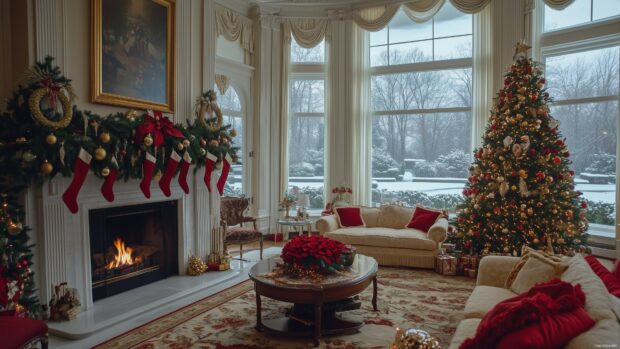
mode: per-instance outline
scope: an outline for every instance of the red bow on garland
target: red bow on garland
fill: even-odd
[[[151,132],[153,135],[153,144],[156,148],[163,144],[165,138],[169,137],[182,138],[184,137],[183,133],[179,130],[175,128],[174,124],[159,111],[149,111],[145,116],[144,114],[143,123],[136,128],[135,140],[137,144],[142,144],[145,136]]]
[[[56,84],[52,79],[51,77],[47,77],[41,81],[41,85],[48,90],[49,95],[50,107],[55,111],[56,111],[58,95],[60,92],[60,85]]]

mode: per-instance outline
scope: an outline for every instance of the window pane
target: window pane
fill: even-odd
[[[415,72],[383,75],[373,76],[371,88],[373,110],[377,111],[392,110],[428,109],[444,107],[467,107],[471,105],[472,91],[472,80],[471,69],[456,69],[454,70]]]
[[[385,46],[381,46],[371,47],[370,50],[370,60],[371,66],[384,66],[388,65],[388,47],[387,45]]]
[[[546,77],[548,84],[548,91],[553,98],[560,100],[589,97],[617,95],[619,87],[619,53],[620,49],[617,45],[616,47],[606,48],[558,56],[546,58]]]
[[[387,36],[388,34],[388,29],[387,27],[375,32],[370,32],[370,46],[383,45],[387,44],[388,42]]]
[[[324,63],[325,59],[325,45],[324,40],[316,46],[309,49],[301,47],[295,40],[292,36],[291,49],[291,62],[296,63]]]
[[[324,112],[324,80],[293,79],[289,81],[290,87],[290,110],[294,112]]]
[[[590,0],[575,0],[572,4],[561,10],[555,10],[544,4],[544,31],[559,29],[568,27],[588,22],[590,21],[591,9],[591,4]]]
[[[463,58],[472,57],[472,35],[465,36],[439,39],[435,40],[435,53],[434,60],[436,61],[441,60]]]
[[[390,65],[414,63],[428,61],[432,61],[432,40],[428,40],[424,41],[398,44],[389,45]]]
[[[616,183],[616,155],[618,112],[618,101],[597,103],[568,105],[552,107],[551,112],[560,123],[560,130],[562,134],[566,138],[573,163],[572,168],[576,174],[575,180],[576,190],[583,192],[583,197],[589,201],[588,218],[590,223],[609,225],[614,225],[615,217]]]
[[[423,40],[428,39],[432,39],[433,35],[432,21],[428,21],[423,23],[419,23],[413,22],[403,11],[398,11],[392,20],[389,25],[389,44]]]
[[[217,100],[218,104],[222,110],[231,111],[242,111],[241,101],[237,92],[234,87],[231,86],[227,89],[225,94],[221,95],[217,85],[214,85],[213,89],[218,93]]]
[[[593,20],[598,20],[620,15],[620,0],[594,0],[593,5]]]
[[[231,166],[231,171],[225,186],[224,195],[229,196],[239,196],[244,194],[243,187],[243,164],[244,160],[243,143],[243,117],[231,116],[224,115],[224,124],[230,124],[237,132],[237,136],[233,138],[233,146],[240,148],[237,153],[238,161]]]
[[[324,179],[324,150],[325,136],[324,117],[302,117],[292,116],[289,121],[289,188],[297,187],[303,193],[310,194],[311,210],[322,210],[324,207],[323,197]]]
[[[373,118],[372,150],[373,204],[392,202],[403,202],[411,206],[418,203],[437,208],[453,208],[462,198],[461,192],[468,175],[468,169],[471,164],[471,112],[441,113],[418,115],[399,115],[377,116]]]
[[[468,34],[472,34],[473,24],[473,19],[472,15],[461,12],[453,6],[450,2],[446,2],[440,10],[434,17],[434,37],[436,38]]]

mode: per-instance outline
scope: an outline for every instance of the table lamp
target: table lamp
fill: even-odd
[[[310,205],[310,199],[308,194],[307,194],[302,193],[298,194],[296,203],[297,207],[303,209],[299,212],[304,214],[299,216],[303,216],[305,219],[306,217],[306,209],[311,206]]]

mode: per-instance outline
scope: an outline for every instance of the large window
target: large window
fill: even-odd
[[[588,217],[590,224],[589,234],[613,238],[615,234],[614,226],[616,219],[616,179],[617,135],[619,127],[620,45],[620,36],[617,30],[620,18],[610,18],[620,15],[620,1],[583,1],[577,0],[563,11],[556,11],[545,6],[544,15],[544,30],[549,32],[542,35],[542,49],[548,92],[555,101],[551,108],[551,114],[559,121],[561,134],[565,137],[571,154],[572,168],[576,174],[575,178],[576,190],[580,191],[589,204]],[[591,21],[608,19],[598,24],[601,32],[608,31],[615,34],[603,37],[593,36],[574,41],[560,40],[567,36],[556,35],[552,30],[571,27],[577,25],[584,29]],[[554,44],[545,45],[546,41]]]
[[[231,167],[231,171],[224,189],[224,195],[229,196],[240,196],[245,194],[243,186],[243,162],[245,158],[244,153],[244,110],[242,100],[234,87],[230,86],[223,95],[218,96],[218,103],[223,115],[225,125],[229,124],[236,130],[237,136],[233,138],[234,146],[239,148],[238,154],[238,160]],[[217,86],[214,86],[214,91],[218,91]]]
[[[288,186],[290,191],[308,194],[310,198],[310,212],[314,214],[319,212],[324,208],[325,144],[325,71],[324,67],[325,55],[325,49],[324,42],[310,49],[302,48],[293,39],[291,46],[291,74],[289,80],[288,161]]]
[[[472,95],[472,16],[459,12],[447,1],[433,19],[423,23],[415,23],[402,12],[397,14],[387,28],[371,35],[371,62],[373,66],[371,83],[373,116],[372,126],[372,199],[374,206],[383,203],[396,202],[412,205],[419,203],[438,208],[453,209],[462,199],[461,192],[467,177],[471,159],[472,141],[471,137],[472,117],[471,111]]]

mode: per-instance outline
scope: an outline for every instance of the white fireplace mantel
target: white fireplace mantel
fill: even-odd
[[[72,179],[59,176],[39,186],[32,186],[26,193],[26,223],[32,228],[31,237],[36,246],[34,252],[34,270],[37,276],[37,286],[40,291],[41,302],[46,305],[51,295],[51,285],[66,281],[70,287],[77,288],[84,308],[89,309],[93,307],[92,293],[89,224],[89,210],[171,200],[177,200],[178,220],[178,256],[179,274],[185,274],[187,259],[193,253],[205,259],[210,251],[209,238],[210,224],[208,220],[209,204],[209,194],[203,181],[204,170],[200,170],[193,176],[189,176],[190,193],[185,195],[175,179],[171,182],[171,197],[165,197],[155,180],[151,184],[151,199],[145,198],[139,187],[139,180],[117,181],[114,187],[115,201],[111,203],[105,200],[100,191],[102,180],[89,173],[78,196],[79,211],[75,214],[71,213],[62,200],[62,195]]]

